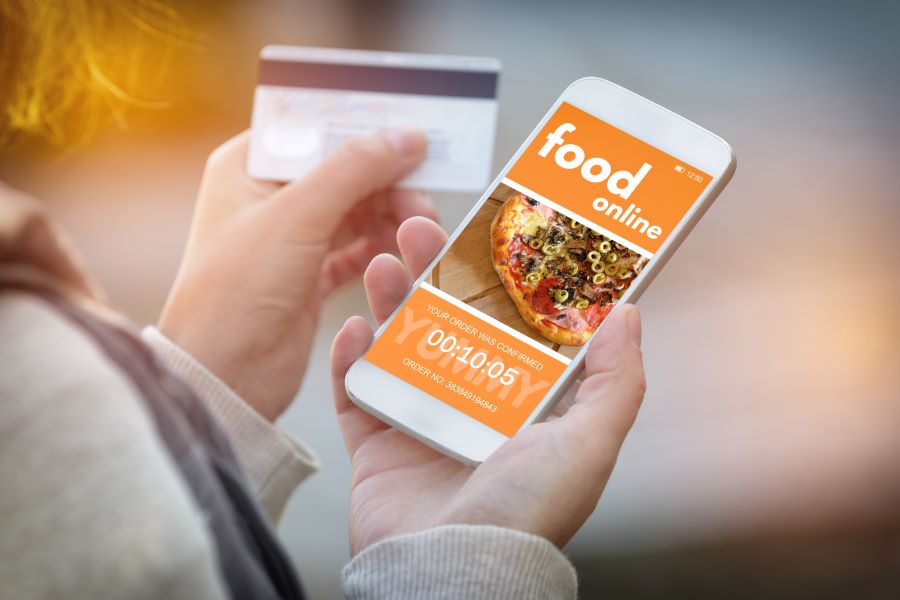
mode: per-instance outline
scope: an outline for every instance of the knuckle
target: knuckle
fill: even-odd
[[[206,171],[214,171],[229,168],[229,165],[237,161],[239,156],[243,153],[249,140],[247,131],[228,140],[221,144],[212,151],[207,158],[206,167]]]
[[[207,158],[205,166],[205,171],[217,171],[225,161],[227,157],[228,152],[227,148],[228,144],[227,142],[217,147],[211,152]]]
[[[647,388],[647,383],[645,370],[643,361],[642,352],[638,347],[636,350],[636,360],[634,370],[635,390],[638,395],[642,398],[646,392]]]
[[[647,390],[647,382],[643,367],[641,367],[635,379],[635,392],[637,397],[643,398]]]

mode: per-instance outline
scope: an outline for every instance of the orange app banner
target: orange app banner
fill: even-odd
[[[458,410],[507,436],[513,436],[566,368],[566,363],[534,347],[432,291],[426,283],[417,289],[373,345],[365,357],[368,361]]]
[[[711,180],[709,175],[567,103],[563,103],[507,174],[508,178],[652,254],[657,250],[694,203]]]

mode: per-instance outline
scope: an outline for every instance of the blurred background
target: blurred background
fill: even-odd
[[[900,242],[900,195],[896,181],[900,150],[900,4],[893,2],[632,2],[620,5],[599,2],[259,0],[252,2],[179,2],[178,11],[201,37],[198,48],[179,49],[165,79],[147,83],[155,99],[169,102],[166,109],[128,111],[126,129],[107,129],[90,145],[61,155],[30,146],[0,158],[0,179],[46,201],[73,237],[117,307],[142,323],[154,323],[178,266],[205,157],[217,144],[248,126],[258,50],[274,43],[496,56],[503,62],[495,170],[500,168],[567,83],[586,74],[611,79],[695,121],[729,140],[740,159],[736,177],[641,301],[649,388],[644,406],[597,511],[565,550],[579,568],[583,598],[883,598],[900,596]],[[307,380],[281,425],[316,448],[323,468],[295,493],[279,529],[313,598],[339,598],[339,570],[348,561],[346,517],[350,468],[334,420],[325,374],[330,341],[349,313],[368,314],[359,282],[342,289],[326,309]],[[441,194],[436,199],[446,227],[454,229],[476,198]]]

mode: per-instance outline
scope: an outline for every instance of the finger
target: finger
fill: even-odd
[[[411,277],[416,279],[424,271],[445,244],[448,238],[447,234],[438,224],[431,220],[423,217],[414,217],[402,223],[398,229],[397,236],[397,243],[404,262]]]
[[[361,237],[370,237],[382,242],[385,247],[394,249],[395,245],[396,228],[399,224],[390,213],[390,209],[387,197],[390,191],[385,190],[373,194],[361,201],[349,211],[332,237],[330,246],[334,250],[353,243]]]
[[[250,198],[265,198],[283,186],[277,183],[257,180],[250,178],[246,171],[247,155],[251,136],[249,130],[245,130],[223,143],[211,152],[205,165],[200,197],[204,199],[207,195],[202,192],[212,188],[217,192],[223,192],[216,200],[230,200],[235,201]],[[250,187],[256,194],[236,194],[233,189],[234,185]]]
[[[370,197],[358,203],[347,215],[332,238],[331,245],[332,249],[338,249],[354,242],[363,236],[372,239],[381,248],[378,252],[396,251],[396,232],[399,225],[407,219],[418,216],[422,216],[436,221],[439,217],[434,205],[428,196],[420,191],[404,189],[391,189],[372,194]]]
[[[373,238],[358,238],[341,248],[332,251],[326,259],[321,270],[319,293],[325,295],[362,273],[377,254],[394,249],[394,244],[390,244],[383,234]],[[409,283],[404,272],[402,279],[395,268],[404,269],[396,259],[386,257],[377,264],[366,285],[373,313],[380,322],[390,314],[408,290]],[[425,219],[427,223],[412,222],[402,235],[409,259],[418,273],[431,261],[446,239],[446,233],[431,220],[418,214],[416,219]],[[416,211],[427,210],[427,205],[415,199]],[[391,241],[399,245],[400,230]],[[380,229],[389,231],[389,226],[385,225]],[[388,268],[387,274],[382,273],[382,268]],[[389,288],[379,282],[387,282]],[[368,292],[371,283],[372,293]]]
[[[414,217],[424,217],[436,222],[440,222],[440,217],[430,197],[424,191],[408,189],[394,189],[388,193],[387,200],[390,212],[399,224]]]
[[[403,299],[409,290],[410,282],[403,264],[394,256],[387,254],[382,254],[373,259],[365,273],[364,282],[367,298],[373,315],[377,322],[381,323],[393,312]]]
[[[388,428],[387,425],[362,410],[353,403],[347,395],[344,381],[346,374],[353,362],[365,352],[372,340],[372,329],[363,317],[351,317],[336,336],[331,350],[331,373],[333,394],[338,421],[348,453],[352,457],[358,447],[370,436]]]
[[[597,335],[593,338],[585,359],[585,379],[597,374],[612,370],[620,364],[621,353],[631,345],[640,350],[641,338],[641,324],[639,311],[634,305],[626,304],[616,307],[603,323]]]
[[[289,220],[300,227],[304,237],[318,241],[329,240],[336,231],[348,212],[359,202],[375,192],[389,188],[417,165],[424,155],[426,143],[424,134],[419,131],[389,131],[348,141],[304,177],[282,188],[273,199],[294,217]]]
[[[379,253],[397,251],[397,225],[412,217],[420,217],[432,220],[438,218],[436,210],[428,197],[423,193],[411,190],[391,190],[375,194],[366,204],[365,210],[354,209],[332,241],[333,248],[323,265],[319,293],[327,295],[336,288],[361,274],[372,259]],[[376,202],[386,210],[381,210],[370,205]]]
[[[186,253],[191,255],[194,247],[203,245],[204,241],[220,230],[234,215],[276,192],[281,185],[275,183],[254,180],[247,175],[245,166],[250,137],[249,131],[245,131],[219,145],[208,157],[201,181],[196,210],[201,217],[193,220],[189,243]]]
[[[576,443],[595,447],[599,444],[608,450],[617,451],[634,421],[645,392],[645,382],[640,344],[641,330],[639,313],[633,305],[624,305],[617,308],[609,315],[592,341],[585,360],[585,376],[571,407],[560,420],[569,430],[569,437]]]
[[[318,284],[318,293],[321,298],[329,295],[337,288],[361,275],[366,269],[373,257],[384,251],[383,244],[376,240],[363,237],[329,253],[322,264]]]

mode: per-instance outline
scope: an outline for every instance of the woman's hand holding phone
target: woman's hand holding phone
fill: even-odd
[[[290,404],[302,380],[321,308],[336,287],[362,273],[374,255],[395,249],[397,226],[413,215],[437,216],[431,203],[422,193],[390,188],[420,162],[425,152],[425,136],[417,132],[393,132],[350,141],[300,180],[283,186],[251,179],[245,170],[249,133],[241,134],[216,149],[207,161],[186,253],[158,325],[164,333],[217,375],[265,417],[273,421]]]
[[[589,345],[582,382],[559,403],[548,420],[531,425],[503,445],[475,470],[447,457],[363,411],[348,399],[343,382],[350,365],[367,350],[373,335],[370,325],[361,317],[350,318],[336,338],[332,352],[332,376],[337,415],[352,464],[353,474],[350,511],[351,552],[355,554],[384,538],[447,524],[486,524],[511,528],[545,537],[562,548],[592,513],[615,463],[621,445],[634,420],[645,390],[640,344],[642,331],[637,308],[624,304],[613,311]],[[426,268],[448,238],[441,228],[429,219],[413,218],[401,224],[396,236],[403,262],[388,254],[375,257],[365,274],[365,283],[370,307],[378,323],[386,319],[404,298],[413,280]]]

